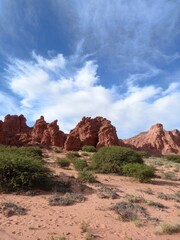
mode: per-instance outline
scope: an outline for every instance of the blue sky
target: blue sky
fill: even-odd
[[[166,130],[179,129],[180,125],[179,113],[180,109],[180,0],[127,0],[87,0],[42,0],[8,0],[0,2],[0,120],[7,114],[24,114],[30,126],[42,114],[49,123],[57,118],[61,130],[67,132],[74,127],[83,116],[102,116],[108,118],[116,126],[119,138],[128,138],[148,129],[153,123],[162,122]]]

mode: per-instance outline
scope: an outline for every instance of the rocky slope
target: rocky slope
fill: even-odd
[[[86,145],[90,145],[94,146],[98,148],[105,146],[115,145],[131,147],[131,148],[139,150],[144,150],[152,154],[156,155],[173,153],[176,154],[180,154],[180,134],[179,130],[167,131],[163,129],[163,125],[159,123],[152,126],[149,131],[140,134],[136,136],[129,139],[124,140],[118,139],[116,132],[116,128],[112,125],[110,121],[102,117],[91,118],[89,117],[84,117],[70,133],[66,134],[60,130],[56,120],[51,123],[47,123],[42,115],[36,122],[35,125],[31,128],[26,125],[26,118],[22,115],[19,116],[15,115],[7,115],[4,120],[4,122],[0,120],[0,144],[21,146],[28,145],[41,145],[45,147],[56,146],[62,148],[66,150],[80,150],[82,146]]]
[[[172,131],[167,131],[163,129],[163,125],[159,123],[157,123],[151,127],[149,131],[145,132],[142,133],[136,136],[129,139],[123,140],[124,144],[132,148],[140,150],[144,150],[150,153],[151,154],[157,155],[174,153],[175,154],[180,154],[180,132],[176,129]]]

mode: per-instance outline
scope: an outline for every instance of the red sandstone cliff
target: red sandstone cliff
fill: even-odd
[[[4,120],[4,122],[0,120],[0,144],[21,146],[28,145],[35,145],[39,144],[45,147],[56,146],[62,148],[66,150],[80,150],[82,146],[87,145],[92,145],[98,148],[104,146],[117,145],[130,147],[134,149],[140,150],[144,150],[152,154],[157,155],[173,153],[176,154],[180,154],[180,134],[179,130],[167,131],[163,129],[163,125],[159,123],[152,126],[149,131],[140,134],[136,136],[129,139],[123,140],[118,139],[115,127],[106,119],[102,117],[91,118],[89,117],[84,117],[77,125],[68,135],[63,132],[59,130],[59,127],[56,120],[51,123],[47,123],[42,115],[36,122],[33,128],[31,128],[26,125],[26,118],[22,115],[19,116],[15,115],[7,115]]]
[[[149,131],[145,132],[142,133],[134,137],[124,140],[123,139],[124,144],[125,144],[130,147],[135,149],[144,150],[150,153],[151,154],[157,155],[174,153],[175,154],[180,154],[180,133],[177,129],[172,131],[167,131],[163,129],[163,125],[159,123],[152,126]]]
[[[106,119],[102,117],[98,117],[94,118],[84,117],[77,125],[69,134],[67,138],[64,146],[66,150],[77,150],[81,149],[82,146],[86,145],[90,145],[94,146],[98,148],[104,146],[117,145],[119,144],[118,140],[119,141],[117,136],[115,127],[111,125],[111,122]]]

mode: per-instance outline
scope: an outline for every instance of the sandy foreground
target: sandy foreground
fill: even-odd
[[[97,179],[101,184],[87,184],[91,189],[82,193],[87,199],[86,201],[69,206],[51,206],[47,203],[49,198],[56,193],[45,193],[41,192],[37,195],[33,196],[29,196],[13,194],[0,194],[0,203],[7,202],[12,202],[28,210],[26,215],[14,215],[10,217],[5,217],[1,211],[0,216],[0,240],[48,240],[55,239],[60,240],[63,235],[69,240],[93,239],[116,240],[122,239],[126,240],[157,239],[172,239],[176,240],[180,239],[180,234],[166,235],[158,235],[154,233],[160,224],[165,223],[175,224],[180,223],[180,204],[173,200],[165,200],[157,198],[157,194],[161,192],[171,194],[180,190],[180,182],[160,179],[154,179],[152,184],[145,184],[134,182],[128,178],[112,175],[97,174]],[[109,208],[118,202],[127,201],[127,194],[138,196],[142,196],[146,200],[162,203],[162,204],[168,208],[162,209],[150,206],[146,203],[137,203],[146,209],[150,218],[142,220],[141,225],[133,221],[127,222],[121,221],[116,213]],[[119,195],[119,199],[102,199],[98,197],[98,190],[100,185],[105,187],[116,188]],[[56,167],[52,167],[57,174],[63,172],[70,176],[77,176],[77,172],[72,169],[66,170]],[[92,238],[88,238],[87,234],[82,232],[82,224],[88,225],[88,230],[91,234]],[[50,157],[45,159],[50,162],[54,160],[55,155],[46,151],[46,155]],[[149,187],[154,194],[148,194],[138,190],[147,190]],[[158,223],[154,219],[159,219]]]

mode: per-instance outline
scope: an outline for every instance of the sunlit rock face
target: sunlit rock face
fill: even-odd
[[[141,150],[145,150],[151,154],[157,155],[174,153],[175,154],[180,154],[180,132],[176,129],[172,131],[166,131],[161,123],[158,123],[150,127],[149,131],[145,132],[142,133],[134,137],[127,139],[123,141],[124,143],[132,148]]]

